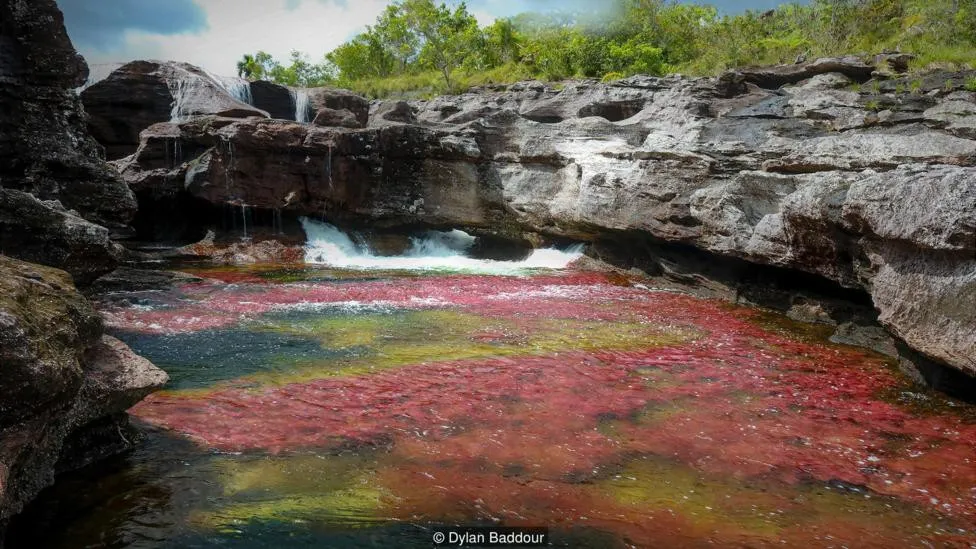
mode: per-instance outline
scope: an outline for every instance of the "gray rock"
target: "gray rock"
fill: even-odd
[[[66,210],[56,201],[40,201],[32,195],[11,189],[0,189],[0,249],[10,256],[24,260],[64,269],[71,274],[77,284],[87,286],[100,276],[114,270],[121,256],[121,247],[111,240],[109,230],[84,220],[75,213]]]
[[[327,108],[323,108],[318,110],[312,123],[317,126],[330,127],[359,128],[363,126],[354,113],[346,109],[338,110]]]
[[[879,114],[866,107],[868,95],[850,86],[851,81],[864,81],[872,68],[858,60],[825,60],[797,67],[771,70],[751,80],[780,88],[773,93],[749,84],[746,73],[715,79],[633,77],[609,84],[587,81],[568,83],[562,90],[534,81],[424,101],[375,103],[368,129],[301,127],[280,123],[213,119],[178,124],[187,149],[199,151],[194,170],[160,167],[161,141],[172,128],[154,127],[145,133],[139,150],[123,171],[134,189],[169,189],[220,205],[238,196],[260,208],[284,208],[297,214],[328,212],[335,218],[384,226],[424,224],[496,229],[518,240],[524,233],[604,241],[632,234],[696,248],[718,257],[809,273],[870,295],[886,328],[917,350],[970,374],[976,374],[968,357],[976,356],[968,310],[976,308],[971,294],[976,233],[974,191],[976,142],[960,129],[972,99],[960,91],[931,97],[881,92],[889,112]],[[915,314],[913,295],[928,308],[927,314]]]

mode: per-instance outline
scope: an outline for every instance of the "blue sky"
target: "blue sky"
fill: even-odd
[[[218,74],[233,74],[237,60],[245,53],[263,50],[284,59],[293,48],[318,58],[346,40],[375,19],[390,0],[58,0],[70,35],[77,49],[94,65],[141,59],[170,59],[194,63]],[[469,9],[483,22],[528,11],[545,11],[570,8],[590,9],[603,3],[599,0],[468,0]],[[710,0],[712,4],[727,12],[776,7],[781,0]]]

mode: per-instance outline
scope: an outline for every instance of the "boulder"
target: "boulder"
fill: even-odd
[[[318,110],[312,124],[317,126],[328,127],[361,128],[363,125],[353,112],[346,109],[337,110],[329,108],[323,108]]]
[[[55,473],[88,465],[92,457],[104,455],[108,450],[73,444],[90,430],[103,428],[106,420],[114,424],[112,451],[131,446],[123,433],[127,426],[126,409],[166,383],[166,374],[134,353],[119,340],[102,335],[102,318],[75,289],[68,275],[62,271],[0,256],[0,441],[0,534],[10,517],[53,481]]]
[[[155,123],[184,119],[194,116],[211,114],[234,118],[260,117],[267,118],[269,113],[236,100],[216,78],[197,67],[186,63],[150,61],[133,61],[115,70],[106,78],[85,89],[80,96],[89,115],[88,127],[92,136],[105,147],[108,159],[118,159],[133,153],[138,145],[140,132]],[[263,93],[252,84],[251,93]]]
[[[110,239],[110,230],[87,221],[71,211],[66,210],[58,201],[42,201],[27,193],[10,189],[0,189],[0,249],[8,255],[24,260],[64,269],[69,272],[77,285],[88,285],[100,276],[115,269],[121,256],[121,247]]]
[[[255,81],[250,84],[251,93],[253,100],[253,105],[257,108],[268,113],[271,118],[294,121],[296,117],[295,112],[295,98],[293,93],[288,87],[265,81]]]
[[[358,122],[358,126],[349,127],[365,127],[368,123],[370,108],[370,103],[366,98],[345,90],[330,88],[313,88],[307,90],[310,109],[313,114],[325,109],[331,109],[337,111],[349,111]]]
[[[371,124],[378,125],[383,125],[391,122],[395,123],[412,124],[416,124],[418,120],[413,108],[407,101],[395,101],[393,102],[383,102],[378,105],[370,119]]]

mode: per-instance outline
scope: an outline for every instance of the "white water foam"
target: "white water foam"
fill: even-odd
[[[292,100],[295,107],[295,121],[304,124],[310,123],[309,116],[310,105],[309,100],[308,90],[303,88],[299,88],[295,89],[291,89]]]
[[[253,98],[249,81],[243,78],[237,77],[226,77],[217,75],[208,71],[205,71],[209,77],[226,91],[236,100],[242,103],[253,106]]]
[[[582,256],[583,245],[575,245],[565,250],[551,249],[537,249],[523,261],[499,261],[470,258],[466,255],[476,238],[460,230],[446,232],[430,231],[423,237],[411,238],[411,246],[403,256],[387,257],[374,255],[367,247],[355,243],[352,237],[332,225],[302,217],[301,222],[307,236],[305,259],[307,263],[325,265],[338,268],[373,270],[455,271],[485,274],[515,274],[534,269],[563,269]]]
[[[202,78],[197,75],[192,74],[186,77],[182,77],[175,81],[170,81],[168,85],[173,98],[171,109],[170,122],[175,123],[179,123],[185,121],[189,116],[189,109],[188,104],[193,83],[189,80]]]

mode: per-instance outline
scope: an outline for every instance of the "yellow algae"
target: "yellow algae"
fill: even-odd
[[[223,460],[216,465],[219,481],[225,494],[230,496],[246,492],[270,491],[292,493],[314,493],[334,490],[345,485],[349,478],[365,468],[375,468],[376,459],[355,455],[298,455],[285,457],[269,456],[246,460],[231,459]]]
[[[701,526],[714,527],[723,526],[741,528],[755,534],[776,535],[782,525],[777,519],[774,506],[764,492],[755,492],[752,505],[741,506],[743,500],[737,496],[733,505],[728,503],[732,496],[747,493],[746,489],[728,482],[705,478],[693,469],[659,459],[648,458],[635,460],[612,478],[599,482],[597,490],[612,497],[621,505],[649,510],[670,510]]]
[[[218,530],[253,520],[260,521],[316,521],[364,523],[377,519],[380,511],[391,496],[377,481],[375,459],[358,455],[323,456],[313,455],[266,457],[245,460],[231,459],[222,460],[215,466],[224,497],[219,500],[225,503],[216,509],[198,513],[193,518],[193,522],[207,528]]]
[[[416,311],[305,319],[299,321],[265,319],[254,327],[261,330],[272,330],[319,339],[326,348],[352,350],[356,352],[325,360],[319,359],[289,368],[275,368],[238,379],[234,383],[251,381],[263,384],[286,384],[330,377],[368,374],[380,370],[429,362],[452,361],[494,357],[535,356],[573,351],[624,351],[684,343],[699,336],[698,332],[637,322],[618,323],[584,320],[526,318],[515,321],[445,310]]]
[[[644,457],[628,463],[619,473],[596,482],[592,487],[600,496],[612,498],[618,505],[644,512],[670,511],[703,528],[719,530],[739,530],[754,536],[775,540],[787,530],[800,531],[806,527],[814,528],[822,524],[833,524],[840,528],[873,530],[882,525],[887,530],[921,533],[925,524],[941,522],[939,518],[915,511],[917,521],[906,521],[905,516],[911,512],[908,506],[880,496],[872,496],[857,488],[831,487],[824,485],[790,485],[759,479],[740,481],[731,477],[719,478],[701,473],[692,467],[656,457]]]
[[[287,522],[300,521],[338,523],[345,523],[365,526],[369,523],[380,519],[378,511],[382,506],[385,495],[384,491],[371,484],[372,478],[357,478],[350,487],[319,495],[306,495],[273,497],[263,500],[235,503],[216,510],[196,513],[191,517],[191,521],[199,526],[217,530],[252,521],[278,521]]]

